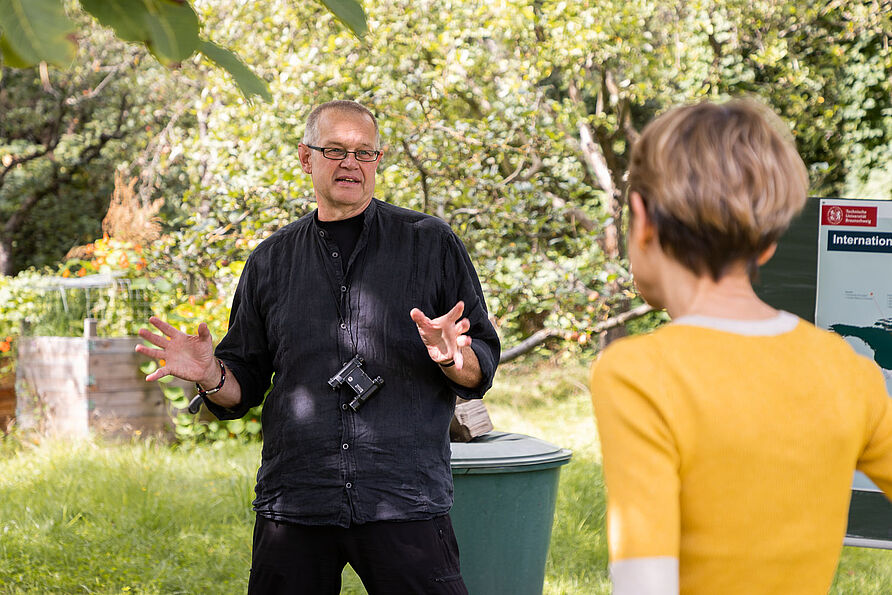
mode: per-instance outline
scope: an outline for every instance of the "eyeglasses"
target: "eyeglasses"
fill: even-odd
[[[350,153],[354,154],[357,161],[364,162],[372,162],[376,161],[382,152],[377,150],[363,150],[349,151],[343,148],[325,147],[306,145],[310,149],[320,151],[325,158],[332,160],[344,160]]]

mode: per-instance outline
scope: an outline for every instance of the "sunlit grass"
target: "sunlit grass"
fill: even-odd
[[[250,508],[260,445],[222,444],[214,447],[174,448],[152,440],[121,444],[50,442],[37,445],[13,437],[0,444],[0,593],[146,593],[245,593],[249,569],[253,514]],[[571,462],[562,468],[544,592],[549,595],[588,595],[609,592],[604,514],[604,493],[597,436],[587,389],[587,362],[565,361],[560,366],[520,364],[502,367],[486,402],[496,430],[531,435],[573,451]],[[832,593],[892,594],[892,552],[846,548]],[[345,571],[342,594],[359,595],[366,593],[350,568]]]
[[[0,592],[69,593],[226,593],[243,591],[250,560],[250,541],[253,515],[250,508],[258,451],[256,446],[229,445],[216,449],[175,450],[152,441],[108,446],[86,441],[78,443],[52,442],[23,450],[0,462]]]

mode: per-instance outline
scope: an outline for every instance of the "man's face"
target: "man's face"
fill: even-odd
[[[321,151],[311,149],[302,143],[299,147],[299,155],[303,170],[311,175],[318,207],[319,220],[339,220],[357,215],[363,211],[371,201],[374,192],[376,170],[381,157],[372,162],[359,162],[351,152],[342,160],[325,159]],[[319,136],[314,146],[326,148],[341,148],[350,151],[363,150],[376,150],[376,133],[373,121],[367,115],[334,109],[321,112],[317,123]]]

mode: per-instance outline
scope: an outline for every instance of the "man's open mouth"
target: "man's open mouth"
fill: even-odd
[[[347,176],[341,176],[343,177],[338,177],[336,178],[336,182],[341,182],[346,183],[357,184],[360,182],[359,179],[353,177]]]

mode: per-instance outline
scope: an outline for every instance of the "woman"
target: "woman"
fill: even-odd
[[[629,176],[631,220],[628,241],[633,275],[642,296],[654,307],[666,309],[674,321],[648,335],[625,338],[608,347],[592,368],[591,391],[602,445],[608,496],[608,537],[615,594],[826,593],[831,584],[845,531],[853,470],[863,470],[889,496],[892,492],[892,408],[880,370],[836,336],[761,301],[752,289],[751,276],[774,254],[776,242],[806,200],[807,172],[781,120],[751,100],[718,105],[707,103],[673,109],[648,125],[633,149]]]

